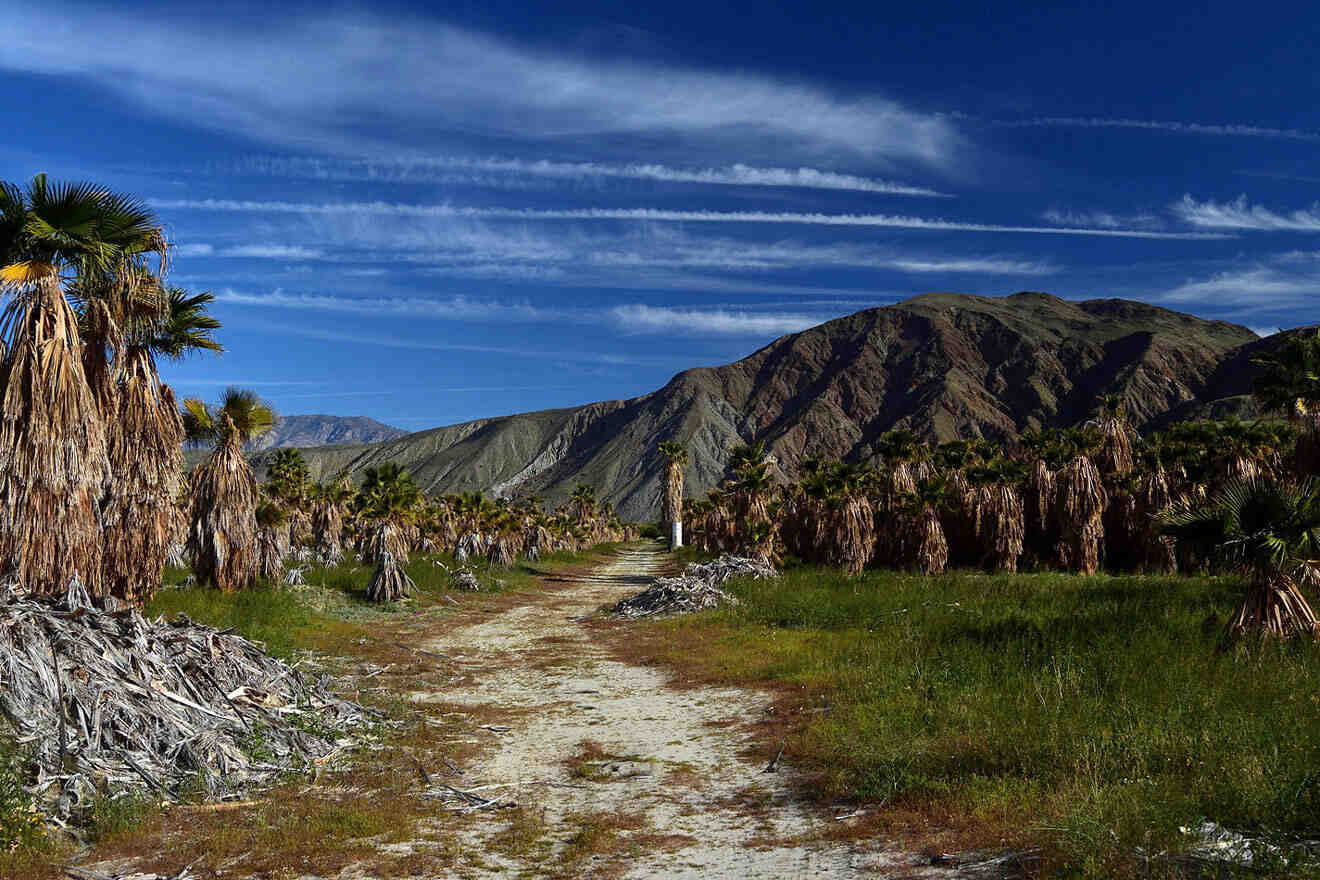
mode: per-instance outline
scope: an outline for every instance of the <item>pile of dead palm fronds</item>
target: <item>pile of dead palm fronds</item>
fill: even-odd
[[[665,614],[688,613],[717,607],[724,604],[737,604],[737,599],[719,588],[723,583],[733,577],[770,578],[778,577],[778,571],[760,559],[725,555],[708,563],[690,563],[681,576],[658,578],[646,591],[616,603],[611,612],[630,619]]]
[[[30,757],[32,792],[46,815],[58,823],[79,815],[97,795],[137,790],[166,798],[199,785],[211,796],[228,797],[283,773],[319,767],[364,729],[369,711],[329,693],[326,680],[312,681],[245,638],[191,622],[182,615],[172,621],[148,620],[135,610],[103,611],[95,607],[76,578],[62,597],[20,596],[13,585],[0,586],[0,707],[17,745]]]

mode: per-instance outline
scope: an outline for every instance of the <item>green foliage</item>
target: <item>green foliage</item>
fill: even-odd
[[[10,741],[0,741],[0,853],[47,849],[51,844],[44,824],[36,808],[33,799],[22,789],[27,766],[22,754]]]
[[[269,432],[274,426],[277,417],[273,409],[251,390],[230,387],[225,390],[219,407],[208,407],[201,399],[191,398],[183,401],[181,415],[188,441],[195,443],[209,442],[218,443],[224,439],[228,430],[226,419],[238,436],[240,443],[246,443]]]
[[[285,448],[273,452],[268,468],[267,488],[273,496],[287,500],[297,500],[306,496],[310,488],[310,472],[305,458],[299,449]]]
[[[168,619],[182,612],[195,621],[221,629],[232,628],[247,638],[264,643],[271,654],[289,659],[297,649],[310,646],[305,637],[316,627],[316,614],[291,592],[283,592],[265,584],[259,584],[250,589],[227,593],[205,587],[163,590],[156,593],[145,610],[149,616],[163,615]]]
[[[1189,842],[1177,829],[1207,819],[1253,834],[1320,836],[1320,646],[1310,640],[1216,653],[1220,624],[1236,606],[1242,587],[1228,578],[952,574],[931,578],[880,571],[853,578],[835,570],[800,567],[776,581],[735,581],[727,585],[743,602],[727,611],[661,624],[677,630],[711,628],[698,638],[708,647],[701,662],[729,681],[779,680],[806,687],[825,707],[791,748],[825,776],[824,798],[844,797],[981,821],[1000,816],[1006,830],[1054,843],[1074,869],[1089,862],[1092,876],[1106,876],[1135,850],[1175,849]]]
[[[1263,370],[1255,380],[1253,391],[1263,410],[1294,415],[1304,415],[1320,410],[1320,328],[1311,332],[1299,332],[1288,337],[1274,352],[1259,356],[1252,362]]]
[[[1206,502],[1199,504],[1180,503],[1164,514],[1165,532],[1183,541],[1222,555],[1235,568],[1267,579],[1275,573],[1294,568],[1309,560],[1320,559],[1320,484],[1310,478],[1297,486],[1270,479],[1254,478],[1230,481]]]
[[[422,494],[410,475],[396,464],[388,462],[376,467],[368,467],[364,473],[364,480],[355,501],[355,509],[362,515],[371,519],[401,522],[411,517],[422,498]]]

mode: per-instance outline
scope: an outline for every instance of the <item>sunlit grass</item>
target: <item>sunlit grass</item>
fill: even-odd
[[[796,568],[777,581],[740,581],[729,587],[743,602],[736,608],[661,624],[678,645],[705,644],[700,663],[709,679],[732,681],[770,680],[798,684],[828,709],[814,713],[793,748],[817,772],[822,795],[1017,827],[1019,836],[1051,841],[1082,861],[1187,843],[1179,828],[1206,818],[1251,833],[1320,837],[1320,647],[1310,641],[1220,650],[1223,623],[1240,600],[1241,586],[1234,580],[1184,577],[1080,577],[1056,574],[989,575],[961,571],[933,579],[881,571],[854,578],[818,568]]]

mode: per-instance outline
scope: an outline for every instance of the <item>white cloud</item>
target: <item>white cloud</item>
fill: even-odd
[[[996,121],[996,125],[1003,127],[1065,127],[1134,129],[1182,134],[1265,138],[1303,141],[1308,142],[1320,142],[1320,133],[1291,129],[1284,129],[1242,124],[1210,124],[1169,121],[1153,121],[1116,118],[1041,117],[1035,119],[1011,121]]]
[[[565,320],[571,316],[567,312],[539,308],[526,303],[508,303],[457,296],[434,299],[402,297],[369,297],[359,298],[317,294],[288,293],[278,289],[269,294],[255,294],[226,289],[216,295],[218,301],[248,306],[339,312],[375,316],[415,316],[459,320],[511,320],[532,321]]]
[[[1296,318],[1304,309],[1308,316],[1320,300],[1320,252],[1302,252],[1294,251],[1269,256],[1201,279],[1192,279],[1162,294],[1159,299],[1165,303],[1177,306],[1195,305],[1229,312],[1239,319],[1250,321],[1258,327],[1262,320]]]
[[[640,333],[688,333],[704,335],[748,335],[759,336],[797,332],[821,324],[822,318],[813,316],[775,313],[754,313],[719,310],[703,310],[657,307],[639,304],[617,306],[610,311],[614,320],[624,331]]]
[[[756,74],[713,71],[656,62],[591,60],[577,54],[534,50],[416,16],[320,9],[300,15],[273,7],[259,19],[229,14],[124,16],[119,9],[96,9],[64,3],[11,3],[4,3],[5,28],[0,29],[0,67],[39,74],[77,76],[131,99],[160,115],[280,144],[359,155],[394,148],[411,132],[487,134],[526,140],[603,135],[679,134],[723,142],[774,138],[807,147],[827,147],[879,158],[944,165],[951,163],[961,141],[947,118],[913,111],[882,95],[840,96],[822,88]],[[369,119],[376,136],[362,134]]]
[[[219,248],[207,243],[191,243],[178,245],[174,249],[174,256],[183,258],[194,257],[243,258],[298,260],[317,260],[324,258],[324,253],[317,249],[300,246],[286,245],[243,245]]]
[[[1202,240],[1224,238],[1223,234],[1158,232],[1144,230],[1002,225],[885,214],[835,214],[788,212],[678,210],[643,208],[546,209],[463,207],[441,204],[409,204],[378,201],[365,202],[308,203],[214,199],[195,200],[152,199],[149,204],[161,210],[190,210],[249,213],[467,218],[538,221],[561,220],[592,221],[607,220],[661,222],[783,224],[920,229],[928,230],[1041,234],[1159,239],[1185,239]]]
[[[1198,202],[1189,195],[1185,196],[1171,207],[1172,212],[1185,222],[1201,228],[1270,231],[1290,231],[1313,232],[1320,231],[1320,204],[1312,205],[1309,210],[1300,209],[1285,213],[1279,213],[1262,206],[1248,204],[1245,195],[1229,202],[1217,203],[1212,201]]]
[[[537,307],[527,303],[512,303],[456,296],[437,299],[413,298],[357,298],[318,294],[291,294],[278,289],[270,294],[252,294],[229,290],[222,291],[217,297],[220,301],[243,306],[346,313],[377,317],[421,317],[442,320],[489,322],[503,321],[592,324],[612,325],[627,332],[714,335],[763,335],[795,332],[821,323],[822,317],[778,312],[752,312],[721,307],[680,309],[636,304],[622,305],[607,309],[560,310]]]
[[[600,178],[714,185],[801,188],[866,192],[876,194],[946,198],[950,196],[931,189],[875,178],[806,167],[791,168],[755,167],[739,163],[724,167],[683,168],[651,163],[630,163],[570,162],[492,157],[430,156],[411,158],[356,160],[260,157],[222,164],[219,168],[237,172],[331,180],[409,183],[463,183],[480,186],[502,185],[498,176],[515,175],[576,182]]]
[[[915,273],[933,273],[1043,276],[1057,273],[1059,269],[1051,263],[994,258],[946,258],[944,259],[895,259],[882,264],[903,271]]]
[[[1164,225],[1162,219],[1152,214],[1118,215],[1103,211],[1076,211],[1052,208],[1042,213],[1041,218],[1052,224],[1079,227],[1096,227],[1110,229],[1126,228],[1145,229],[1158,229]]]
[[[281,259],[296,260],[312,260],[324,258],[323,252],[315,249],[298,246],[276,245],[243,245],[223,249],[216,252],[217,256],[245,258]]]

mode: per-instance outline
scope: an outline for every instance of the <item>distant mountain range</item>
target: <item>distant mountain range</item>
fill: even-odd
[[[734,364],[682,371],[660,390],[637,398],[486,419],[424,431],[376,443],[310,449],[305,455],[318,479],[346,468],[352,474],[385,461],[399,462],[431,494],[474,489],[506,495],[538,494],[553,503],[563,499],[577,483],[589,483],[627,519],[648,520],[658,516],[662,462],[655,447],[661,440],[678,440],[690,450],[687,493],[698,497],[723,479],[730,446],[764,440],[790,478],[808,455],[871,461],[881,433],[903,427],[934,441],[973,436],[1009,438],[1034,427],[1072,425],[1089,417],[1101,393],[1123,394],[1133,423],[1144,429],[1183,417],[1250,412],[1250,354],[1269,344],[1247,328],[1117,298],[1070,302],[1044,293],[1021,293],[1002,298],[949,294],[927,294],[888,307],[865,310],[777,340]]]
[[[408,432],[384,424],[368,417],[342,417],[314,414],[282,416],[278,418],[274,429],[253,442],[249,448],[256,450],[287,447],[314,447],[335,444],[368,444],[391,440],[403,436]]]

